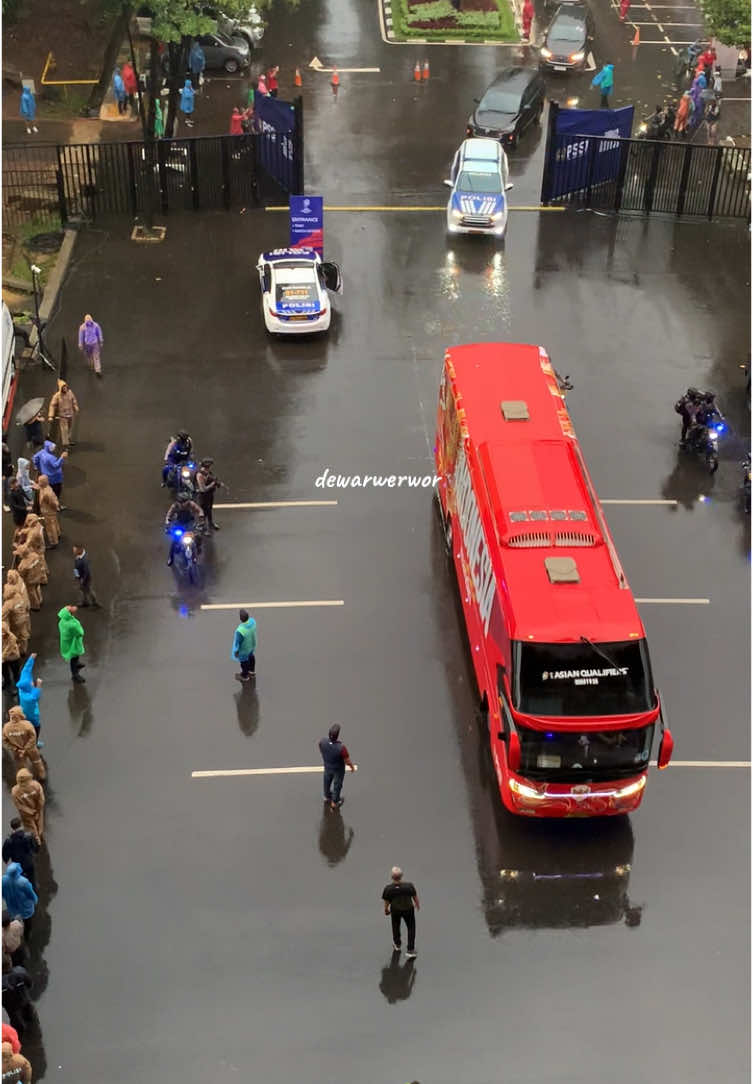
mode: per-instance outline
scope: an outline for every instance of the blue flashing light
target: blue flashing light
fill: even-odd
[[[554,737],[554,733],[552,732],[546,732],[545,734],[545,738],[549,739],[553,739]]]
[[[173,537],[177,539],[182,537],[184,531],[180,528],[176,527],[171,532]]]
[[[716,430],[719,434],[724,432],[726,428],[724,424],[725,423],[718,423],[716,426]]]

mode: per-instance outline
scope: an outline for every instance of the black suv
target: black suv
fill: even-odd
[[[479,136],[497,139],[505,146],[514,147],[523,131],[533,122],[538,122],[544,107],[545,95],[545,83],[539,72],[535,68],[511,67],[501,71],[479,100],[475,99],[477,106],[468,122],[466,132],[468,136]]]
[[[557,9],[545,33],[544,40],[540,50],[540,65],[542,69],[562,72],[581,70],[585,67],[590,44],[594,36],[594,25],[591,10],[583,3],[563,3]]]

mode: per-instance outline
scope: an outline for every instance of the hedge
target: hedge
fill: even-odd
[[[491,38],[506,41],[517,41],[518,37],[511,8],[506,0],[472,0],[475,9],[456,11],[449,0],[412,0],[397,0],[393,7],[394,30],[396,38],[419,38],[427,40],[440,40],[456,38],[483,41]],[[480,9],[480,3],[494,2],[494,11]]]

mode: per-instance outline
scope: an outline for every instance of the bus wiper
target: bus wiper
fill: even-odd
[[[618,671],[621,670],[619,666],[605,651],[581,634],[580,641],[588,646],[614,669]]]

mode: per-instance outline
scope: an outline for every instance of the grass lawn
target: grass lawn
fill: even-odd
[[[481,41],[494,40],[515,42],[519,40],[510,3],[506,0],[489,0],[484,6],[485,10],[470,9],[463,4],[464,10],[456,11],[449,0],[433,0],[418,3],[414,0],[393,0],[392,12],[394,37],[403,40],[420,39],[429,41],[459,39],[469,41]]]

